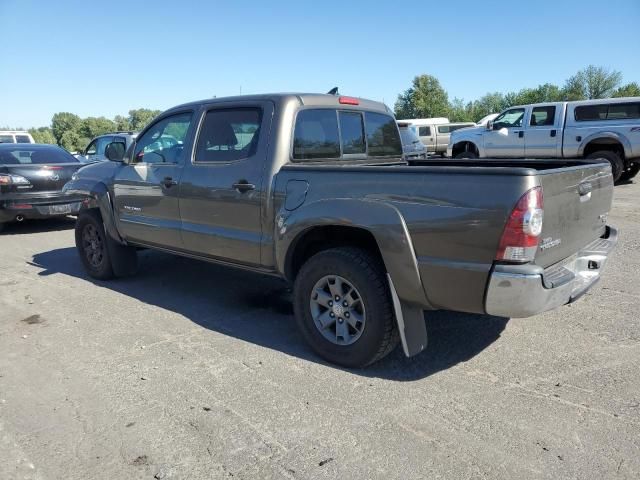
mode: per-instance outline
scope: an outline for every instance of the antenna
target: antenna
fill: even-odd
[[[332,95],[338,95],[338,87],[336,86],[327,92],[327,94]]]

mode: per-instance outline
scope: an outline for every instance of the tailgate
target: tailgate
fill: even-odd
[[[6,187],[6,193],[25,193],[61,191],[64,185],[70,180],[73,173],[83,166],[81,163],[67,163],[63,164],[36,164],[6,165],[1,168],[0,172],[22,176],[28,180],[29,185],[10,185]]]
[[[604,235],[607,217],[611,207],[613,194],[613,180],[609,164],[588,164],[552,170],[538,174],[543,188],[544,208],[543,228],[537,253],[535,263],[545,268],[571,256],[596,239]]]

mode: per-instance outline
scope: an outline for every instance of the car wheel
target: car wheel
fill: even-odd
[[[614,183],[617,183],[621,178],[621,176],[624,170],[624,163],[620,156],[615,152],[606,150],[590,153],[586,158],[590,160],[596,160],[607,161],[611,164],[612,172]]]
[[[294,289],[294,307],[297,324],[304,338],[315,352],[327,361],[347,367],[364,367],[384,357],[395,348],[399,340],[393,308],[384,268],[380,261],[366,251],[356,248],[344,248],[327,249],[311,257],[302,267],[296,278]]]
[[[80,214],[77,220],[75,230],[75,235],[76,245],[82,262],[86,270],[91,277],[102,280],[114,278],[114,274],[107,244],[107,240],[101,217],[97,212],[92,211],[88,211]]]
[[[626,168],[625,170],[620,176],[619,182],[625,182],[630,180],[636,176],[640,171],[640,163],[635,163]]]
[[[471,151],[464,151],[455,156],[456,159],[476,159],[479,157],[478,156],[475,152]]]

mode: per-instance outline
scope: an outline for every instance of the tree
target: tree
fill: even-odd
[[[41,127],[39,128],[33,128],[29,129],[29,133],[31,134],[33,138],[36,143],[49,144],[56,144],[56,140],[50,127]]]
[[[612,97],[625,97],[640,96],[640,85],[636,82],[632,82],[620,87],[613,93]]]
[[[470,102],[465,105],[463,100],[458,98],[454,98],[451,102],[449,110],[448,118],[453,122],[471,122],[475,121],[473,114],[473,104],[474,103]]]
[[[435,117],[448,115],[450,110],[447,93],[442,87],[437,79],[430,75],[421,75],[414,78],[412,86],[402,94],[399,95],[395,107],[397,118]]]
[[[127,131],[131,130],[131,128],[130,123],[128,118],[120,115],[116,115],[114,118],[115,127],[116,131]]]
[[[83,119],[78,133],[82,136],[90,139],[103,134],[115,131],[116,130],[116,126],[115,122],[104,117],[88,117]]]
[[[66,112],[62,112],[53,114],[51,126],[52,132],[59,146],[62,145],[62,138],[66,132],[76,132],[79,130],[81,123],[81,118],[74,114]]]
[[[159,110],[153,110],[142,108],[138,109],[134,109],[129,111],[129,125],[131,129],[136,130],[140,130],[144,128],[151,120],[162,112]]]
[[[567,80],[563,89],[565,100],[598,99],[611,97],[619,86],[622,80],[622,74],[617,71],[591,65],[586,68],[578,72]]]
[[[78,134],[78,133],[72,130],[66,130],[62,136],[58,144],[70,152],[74,152],[79,151],[83,149],[84,145],[83,141]]]

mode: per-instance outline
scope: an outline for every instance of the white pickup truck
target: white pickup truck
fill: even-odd
[[[484,127],[480,126],[452,132],[446,155],[456,158],[582,158],[607,160],[611,164],[614,180],[618,182],[632,179],[640,170],[640,97],[566,102],[544,103],[511,107],[501,113]]]

